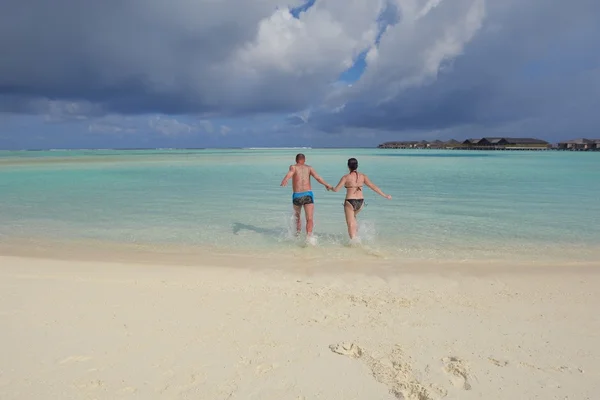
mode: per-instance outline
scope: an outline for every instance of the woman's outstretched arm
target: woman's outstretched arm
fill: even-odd
[[[365,175],[363,174],[365,182],[366,185],[378,194],[388,199],[389,200],[391,200],[392,196],[390,195],[388,195],[382,192],[380,188],[375,185],[375,184],[371,182],[367,175]]]
[[[346,176],[344,175],[340,180],[338,184],[334,187],[331,189],[335,192],[338,192],[344,185],[346,180]]]

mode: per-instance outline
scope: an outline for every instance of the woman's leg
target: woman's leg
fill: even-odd
[[[350,239],[354,239],[356,237],[357,231],[357,226],[355,214],[354,210],[352,206],[349,202],[345,201],[344,204],[344,208],[345,214],[348,230],[348,232]]]

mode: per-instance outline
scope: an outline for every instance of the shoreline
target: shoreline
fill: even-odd
[[[237,250],[176,244],[161,245],[112,242],[88,239],[74,240],[52,240],[45,238],[1,238],[0,243],[0,257],[63,261],[98,262],[116,264],[120,263],[162,266],[166,265],[190,267],[208,265],[224,268],[259,270],[305,271],[338,273],[351,272],[389,276],[398,273],[434,273],[446,271],[451,272],[472,273],[534,271],[591,270],[600,266],[600,260],[579,259],[575,260],[525,259],[498,259],[484,258],[462,259],[434,258],[387,257],[367,247],[342,247],[331,257],[331,248],[307,247],[298,246],[285,251],[279,249],[275,252]]]

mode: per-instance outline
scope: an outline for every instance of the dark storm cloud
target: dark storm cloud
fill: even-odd
[[[571,135],[596,135],[600,120],[600,54],[600,2],[582,0],[566,2],[540,0],[531,2],[509,2],[501,4],[489,4],[485,22],[481,30],[465,48],[464,53],[442,70],[434,81],[406,88],[385,102],[379,102],[381,86],[374,84],[348,94],[343,109],[333,112],[318,112],[312,115],[312,124],[325,130],[335,132],[341,127],[355,127],[381,130],[404,131],[445,129],[471,125],[479,126],[480,134],[507,129],[522,129],[529,133],[541,136],[562,138]]]
[[[36,112],[36,105],[29,104],[29,100],[40,98],[65,101],[86,101],[100,105],[108,112],[136,113],[142,112],[185,113],[281,110],[297,107],[297,98],[293,95],[275,95],[271,89],[263,98],[251,98],[257,87],[271,88],[268,84],[253,81],[251,89],[228,85],[224,71],[234,60],[235,51],[256,37],[260,21],[273,13],[278,1],[245,2],[227,1],[127,1],[58,0],[51,2],[39,0],[3,0],[0,5],[0,108],[10,112]],[[273,73],[274,83],[285,84],[285,78]]]
[[[276,9],[302,5],[303,1],[174,0],[169,2],[156,0],[106,1],[76,0],[2,0],[0,10],[0,113],[44,114],[50,122],[81,120],[113,113],[130,114],[198,114],[204,118],[271,113],[297,113],[286,120],[292,125],[335,132],[366,130],[405,132],[448,130],[469,126],[484,131],[526,129],[544,134],[592,135],[600,124],[600,23],[600,2],[589,0],[560,1],[404,0],[349,2],[341,0],[317,1],[296,19]],[[367,55],[367,72],[349,89],[330,84],[360,55],[372,50],[375,42],[380,49]],[[379,43],[378,32],[387,26]]]

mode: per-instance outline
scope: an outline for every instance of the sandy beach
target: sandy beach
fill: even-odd
[[[600,277],[594,265],[513,268],[440,265],[424,269],[415,264],[383,271],[322,264],[298,263],[287,269],[282,264],[266,268],[228,268],[206,261],[191,265],[168,265],[1,256],[0,261],[0,326],[0,398],[5,399],[363,399],[596,399],[600,388],[600,318],[596,308],[600,301]],[[240,261],[230,257],[231,266]]]

